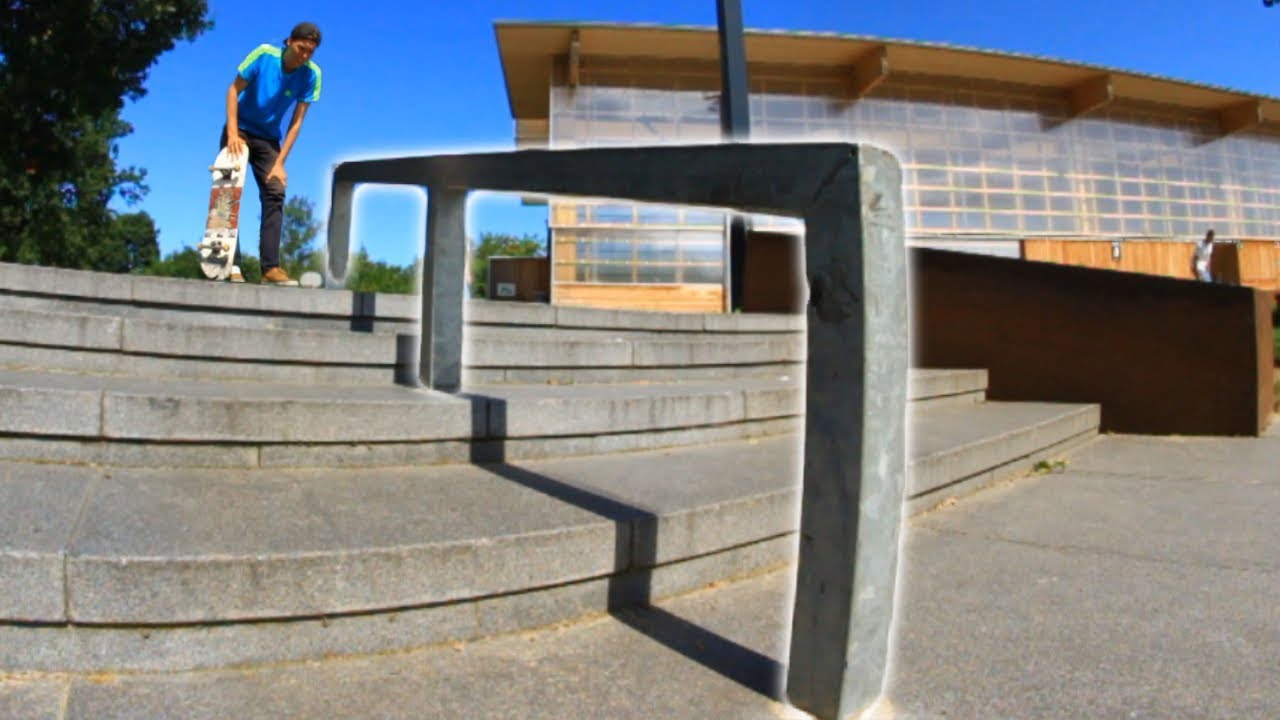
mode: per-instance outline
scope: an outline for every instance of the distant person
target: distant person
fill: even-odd
[[[1211,267],[1215,232],[1210,228],[1202,240],[1197,243],[1194,253],[1193,260],[1194,271],[1197,278],[1202,281],[1212,282]]]
[[[287,176],[285,162],[297,139],[310,104],[319,100],[321,88],[321,70],[311,59],[321,40],[321,32],[314,23],[302,22],[295,26],[281,48],[265,43],[248,54],[238,67],[237,74],[226,95],[226,121],[219,144],[237,157],[247,151],[261,201],[261,219],[259,245],[263,284],[297,285],[280,266],[279,252]],[[230,281],[245,282],[240,267],[242,251],[237,243]],[[280,125],[291,105],[293,110],[282,142]]]

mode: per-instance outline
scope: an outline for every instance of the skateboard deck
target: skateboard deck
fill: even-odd
[[[212,185],[204,235],[198,246],[201,257],[201,268],[206,277],[219,280],[228,279],[233,265],[238,235],[239,212],[245,179],[245,171],[248,152],[242,152],[240,156],[234,157],[223,147],[210,167]]]

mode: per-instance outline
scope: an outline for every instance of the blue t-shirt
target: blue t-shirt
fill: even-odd
[[[265,44],[252,51],[238,67],[238,74],[249,83],[239,95],[237,117],[239,129],[249,134],[277,141],[281,139],[280,125],[285,114],[296,101],[312,103],[319,99],[321,88],[321,69],[311,60],[286,74],[283,65],[283,51],[281,47]]]

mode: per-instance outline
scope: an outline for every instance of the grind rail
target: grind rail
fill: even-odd
[[[881,695],[885,679],[896,584],[906,466],[905,418],[908,363],[908,291],[899,164],[888,152],[866,146],[837,143],[797,144],[733,144],[524,151],[370,159],[340,163],[333,171],[328,240],[329,273],[338,280],[346,276],[355,185],[362,183],[422,186],[428,195],[417,374],[423,387],[454,393],[461,385],[466,254],[465,199],[472,190],[589,197],[706,207],[800,218],[805,222],[804,259],[809,290],[804,452],[798,565],[786,687],[789,702],[821,718],[844,718],[866,709]]]

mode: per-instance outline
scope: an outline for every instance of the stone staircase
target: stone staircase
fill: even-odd
[[[414,338],[417,298],[110,275],[0,264],[0,671],[89,673],[185,671],[388,651],[544,626],[778,567],[794,557],[803,405],[803,317],[651,314],[472,301],[467,308],[464,391],[450,396],[403,383]],[[1097,406],[986,402],[983,370],[914,370],[910,378],[910,513],[992,481],[1022,473],[1097,435]]]

